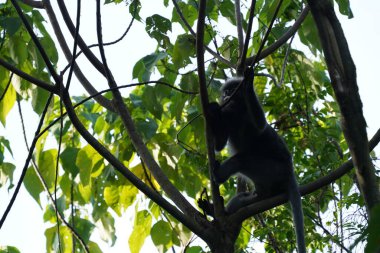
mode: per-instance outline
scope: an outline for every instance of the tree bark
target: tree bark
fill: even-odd
[[[366,204],[367,208],[370,209],[380,202],[380,193],[378,187],[378,180],[375,174],[375,170],[369,155],[369,148],[367,139],[366,124],[363,114],[362,107],[362,103],[358,92],[358,88],[356,78],[356,68],[350,53],[346,39],[339,21],[334,11],[332,2],[328,0],[308,0],[318,31],[335,95],[341,111],[341,119],[342,129],[350,151],[355,168],[357,179]]]

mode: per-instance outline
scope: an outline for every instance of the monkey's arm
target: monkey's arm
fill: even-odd
[[[211,130],[215,143],[215,148],[218,152],[219,151],[223,149],[227,142],[228,136],[228,131],[227,126],[224,121],[220,105],[215,102],[213,102],[209,104],[208,109],[209,116],[210,122],[209,122]]]
[[[252,68],[248,68],[245,73],[244,76],[243,91],[244,89],[244,98],[249,116],[251,122],[257,131],[257,133],[261,133],[264,129],[266,127],[267,123],[264,112],[260,103],[254,91],[253,84],[254,73]]]

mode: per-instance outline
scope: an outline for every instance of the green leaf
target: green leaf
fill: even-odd
[[[0,102],[0,120],[4,127],[6,124],[6,118],[8,114],[13,107],[16,101],[16,93],[14,88],[13,85],[9,85],[7,91],[6,88],[7,85],[10,77],[1,75],[5,72],[1,71],[0,72],[0,97],[3,96],[3,98]]]
[[[198,11],[190,4],[185,4],[187,3],[177,1],[177,3],[185,19],[191,27],[195,24],[194,23],[198,16]],[[186,26],[182,21],[175,8],[173,8],[172,17],[172,22],[176,22],[180,23],[185,31],[189,31],[188,30]]]
[[[163,111],[163,107],[162,103],[158,98],[155,91],[158,90],[154,87],[148,86],[146,86],[144,90],[144,92],[141,97],[144,105],[148,110],[150,112],[158,119],[162,119],[161,118]]]
[[[202,247],[198,246],[194,246],[190,247],[186,248],[186,249],[185,253],[203,253],[204,251],[203,252]]]
[[[141,9],[141,4],[140,0],[134,0],[130,3],[129,8],[129,13],[132,14],[132,15],[136,20],[141,22],[142,20],[142,19],[139,14]]]
[[[72,252],[73,242],[73,238],[71,232],[68,228],[64,226],[60,226],[60,235],[59,233],[60,240],[58,240],[57,226],[52,227],[45,230],[46,244],[46,250],[48,253],[53,252],[57,252],[70,253]]]
[[[15,165],[7,162],[0,164],[0,188],[4,186],[7,182],[9,179],[9,185],[8,190],[10,190],[13,186],[13,174],[16,167]]]
[[[51,150],[44,151],[39,155],[38,160],[38,166],[39,170],[47,185],[49,189],[53,189],[54,188],[56,172],[56,168],[57,150],[55,149],[49,149]]]
[[[336,0],[335,2],[338,4],[339,8],[339,12],[344,15],[345,15],[350,19],[354,17],[350,5],[350,1],[348,0]]]
[[[78,218],[76,215],[74,219],[75,228],[78,233],[84,241],[86,243],[88,242],[93,230],[95,227],[95,225],[88,220],[86,219]]]
[[[32,90],[32,103],[33,109],[39,116],[42,113],[45,107],[49,97],[49,92],[44,89],[38,87]]]
[[[8,140],[2,136],[0,136],[0,153],[1,151],[0,155],[3,155],[4,151],[4,147],[8,150],[11,155],[13,156],[12,150],[10,145],[9,140]],[[0,163],[4,162],[3,161],[3,157],[0,157]]]
[[[178,36],[174,46],[173,53],[173,62],[178,69],[179,69],[186,66],[186,65],[191,63],[190,57],[194,57],[195,55],[195,38],[191,35],[187,34],[183,34]]]
[[[127,209],[130,205],[132,205],[138,192],[136,188],[134,186],[128,185],[110,185],[105,187],[104,188],[104,199],[107,205],[111,207],[120,217],[121,215],[123,210]]]
[[[61,153],[60,158],[61,158],[60,161],[64,170],[65,171],[71,174],[72,174],[73,179],[79,173],[79,169],[76,164],[77,157],[79,150],[78,148],[68,147]]]
[[[0,246],[0,253],[20,253],[20,252],[16,247],[10,246],[4,246],[6,247]]]
[[[220,9],[219,7],[220,12],[225,18],[234,25],[236,25],[235,11],[235,7],[231,0],[224,0],[220,2]]]
[[[157,246],[161,245],[166,246],[166,248],[170,247],[172,243],[172,230],[168,222],[161,220],[156,223],[153,226],[150,232],[151,237],[154,244]]]
[[[79,193],[81,198],[82,198],[85,203],[88,203],[90,201],[92,192],[91,189],[91,185],[87,185],[85,186],[81,183],[79,183],[78,186]]]
[[[115,221],[111,214],[109,213],[104,214],[97,223],[97,229],[99,229],[101,239],[106,242],[107,242],[112,246],[113,246],[116,240],[115,229]]]
[[[94,253],[101,253],[103,252],[98,245],[98,244],[92,241],[90,241],[87,246],[88,246],[89,250],[89,252]]]
[[[146,238],[150,233],[151,228],[152,218],[148,211],[144,210],[137,212],[137,214],[135,218],[134,225],[133,229],[128,241],[129,246],[131,253],[139,253],[143,245]]]
[[[27,170],[25,177],[23,182],[25,187],[31,196],[35,199],[37,203],[41,206],[40,199],[39,197],[40,193],[44,191],[44,188],[40,180],[35,171],[32,167],[29,167]]]
[[[12,59],[17,65],[21,65],[25,62],[27,62],[28,56],[28,49],[27,44],[22,37],[18,36],[14,36],[9,39],[9,49],[10,55]]]
[[[22,23],[20,19],[20,18],[2,16],[1,18],[0,16],[0,25],[6,32],[6,33],[9,37],[13,37],[20,28],[21,26],[22,28]]]
[[[368,231],[369,231],[368,242],[365,249],[365,253],[378,253],[380,250],[380,232],[379,234],[380,228],[380,204],[378,204],[370,210],[371,214],[371,217],[369,222]]]
[[[141,119],[137,119],[135,123],[136,125],[136,127],[142,135],[144,139],[145,140],[147,141],[151,139],[157,131],[158,127],[157,123],[152,119],[148,117],[145,120]]]
[[[95,124],[94,129],[95,133],[99,135],[105,130],[108,129],[109,126],[108,125],[104,118],[105,117],[98,117]]]
[[[157,62],[167,57],[167,54],[163,52],[157,52],[159,53],[154,53],[146,56],[139,60],[135,65],[133,69],[133,79],[137,78],[140,82],[145,82],[149,81],[154,68],[157,64]]]
[[[146,25],[145,29],[149,35],[151,37],[157,40],[158,43],[161,47],[166,48],[166,45],[171,43],[170,42],[169,38],[166,34],[172,29],[171,22],[170,20],[157,14],[151,16],[146,19]]]
[[[83,186],[85,186],[89,185],[91,181],[91,177],[92,173],[94,173],[98,174],[98,170],[100,165],[100,170],[104,167],[102,161],[103,159],[101,155],[99,155],[97,151],[89,145],[88,145],[78,151],[76,162],[76,166],[79,168],[80,172],[80,176]],[[100,163],[101,165],[98,164]]]

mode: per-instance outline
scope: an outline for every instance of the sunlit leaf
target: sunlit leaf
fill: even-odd
[[[150,234],[152,219],[151,215],[145,210],[141,211],[140,211],[136,213],[133,229],[128,241],[129,247],[131,251],[131,253],[139,253],[142,247],[147,236]]]
[[[45,190],[43,186],[33,167],[29,167],[27,170],[25,177],[23,182],[25,187],[29,193],[36,201],[39,205],[41,205],[40,200],[40,196],[39,198],[40,193],[44,191]]]
[[[169,224],[166,222],[162,220],[159,221],[153,225],[150,232],[153,243],[157,246],[162,245],[170,247],[172,243],[171,239],[172,235],[172,230]]]
[[[57,150],[55,149],[51,149],[49,150],[43,151],[40,155],[38,160],[37,162],[39,170],[47,185],[49,189],[53,189],[55,184],[56,172]]]

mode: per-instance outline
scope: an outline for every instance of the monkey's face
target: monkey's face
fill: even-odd
[[[244,109],[244,100],[241,87],[238,89],[239,85],[242,80],[243,79],[236,78],[235,79],[231,79],[226,82],[221,89],[221,93],[220,102],[223,107],[223,110],[227,112],[236,113]]]

